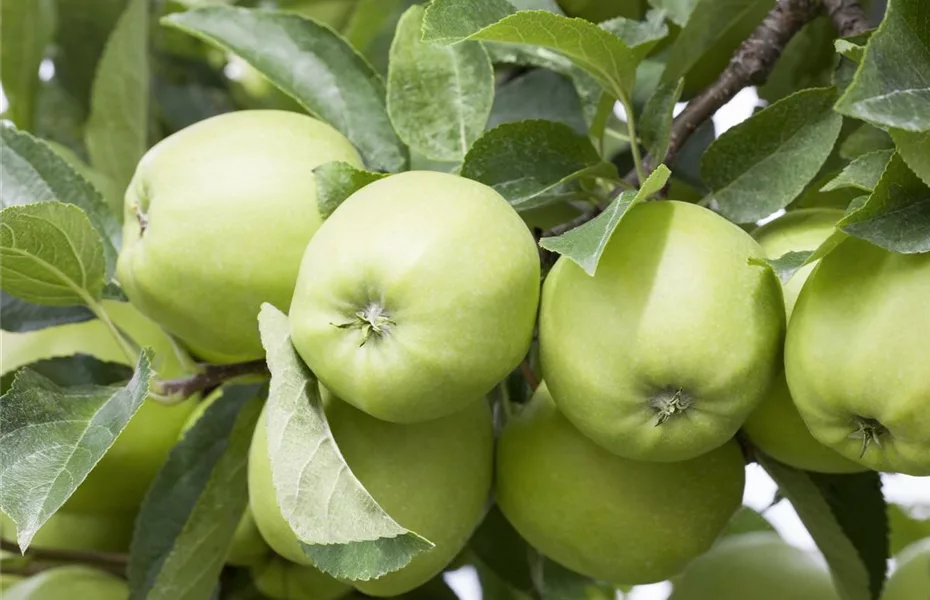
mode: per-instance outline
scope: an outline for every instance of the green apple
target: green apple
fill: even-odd
[[[886,582],[881,600],[925,600],[930,593],[930,536],[912,544],[903,550],[896,558],[897,566]]]
[[[348,585],[341,582],[311,566],[294,563],[272,553],[262,562],[253,566],[250,570],[255,586],[263,595],[275,600],[334,600],[348,594],[353,589]]]
[[[889,252],[858,238],[849,238],[820,261],[801,292],[791,318],[785,349],[786,375],[791,394],[806,425],[816,439],[846,457],[875,470],[894,471],[920,476],[930,475],[930,411],[926,410],[930,389],[927,367],[930,363],[930,319],[926,318],[930,291],[930,254],[900,254]]]
[[[742,429],[754,446],[781,462],[803,470],[834,473],[847,473],[867,470],[864,466],[847,459],[818,442],[810,433],[795,406],[782,371],[777,377],[763,400],[748,418]],[[769,258],[777,258],[788,252],[813,251],[835,231],[834,225],[843,215],[843,211],[830,209],[805,209],[791,212],[755,230],[752,235],[762,246]],[[783,287],[786,311],[789,318],[802,287],[815,265],[803,266]]]
[[[83,566],[62,566],[43,571],[8,588],[3,595],[4,600],[82,600],[86,599],[101,600],[128,600],[130,593],[129,587],[125,580],[99,570]]]
[[[32,539],[31,545],[38,548],[64,550],[83,550],[113,552],[128,552],[134,527],[134,513],[119,512],[95,514],[72,512],[66,509],[60,509],[41,527]],[[0,535],[4,540],[15,541],[16,535],[15,523],[5,513],[0,513]]]
[[[544,283],[540,314],[540,352],[543,375],[560,410],[581,431],[616,455],[638,460],[677,461],[696,457],[729,441],[763,397],[780,366],[779,353],[785,326],[785,312],[778,280],[769,269],[749,264],[749,258],[764,256],[762,248],[742,229],[703,207],[674,201],[638,204],[623,218],[604,250],[593,278],[567,257],[559,258]]]
[[[417,587],[442,571],[462,549],[483,514],[490,491],[493,462],[493,436],[490,410],[485,400],[476,400],[457,414],[422,423],[402,425],[378,420],[338,399],[327,397],[325,403],[327,420],[340,450],[351,470],[381,507],[401,525],[429,539],[435,547],[416,556],[406,567],[373,580],[349,582],[367,595],[382,596],[398,595]],[[263,413],[255,432],[249,456],[249,484],[251,508],[260,532],[274,551],[293,562],[310,564],[279,509],[274,491],[268,450],[267,425]]]
[[[449,415],[483,396],[517,366],[527,353],[532,338],[539,295],[539,258],[535,241],[520,217],[496,191],[480,183],[446,173],[411,171],[381,179],[354,193],[334,212],[307,246],[291,306],[290,322],[293,345],[324,386],[341,398],[377,418],[398,423],[412,423]]]
[[[212,362],[234,362],[260,358],[263,354],[256,317],[262,302],[270,302],[284,311],[288,309],[304,248],[321,223],[313,168],[331,161],[344,161],[361,168],[363,162],[348,140],[329,125],[298,113],[268,110],[227,113],[197,123],[159,142],[143,157],[126,194],[123,245],[116,272],[127,296],[140,310],[182,340],[195,354]]]
[[[498,443],[496,486],[497,503],[514,528],[534,547],[555,561],[576,572],[619,585],[659,582],[675,574],[690,560],[708,549],[740,506],[745,479],[743,457],[737,444],[731,441],[695,459],[671,463],[636,461],[613,455],[581,433],[558,410],[544,385],[540,385],[530,403],[507,423]]]
[[[95,514],[114,513],[135,514],[150,483],[166,459],[184,423],[196,405],[195,398],[170,407],[149,398],[133,417],[120,436],[61,509],[66,511]],[[129,363],[119,345],[101,321],[93,321],[59,326],[21,334],[1,332],[3,373],[8,372],[40,359],[84,353],[105,361]],[[170,338],[154,323],[142,315],[129,304],[105,300],[103,306],[117,326],[141,346],[155,350],[155,367],[160,377],[169,378],[186,374],[183,362]]]
[[[747,600],[840,600],[828,571],[811,555],[784,542],[777,534],[769,532],[755,532],[726,537],[712,549],[689,564],[674,584],[674,590],[669,600]]]

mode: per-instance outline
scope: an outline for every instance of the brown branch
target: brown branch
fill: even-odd
[[[843,37],[848,37],[863,33],[871,28],[866,14],[859,4],[858,0],[822,0],[825,9],[840,36]]]
[[[24,556],[30,559],[43,563],[78,563],[90,565],[123,576],[130,559],[126,554],[94,551],[57,549],[30,547]],[[12,541],[0,539],[0,549],[20,555],[19,545]],[[24,573],[28,570],[27,566],[23,566]],[[4,571],[8,571],[5,566]]]
[[[267,365],[264,359],[252,361],[222,365],[205,365],[202,371],[191,376],[167,380],[160,380],[155,382],[155,392],[160,395],[170,397],[186,398],[195,393],[206,390],[219,385],[230,379],[246,375],[268,375]]]

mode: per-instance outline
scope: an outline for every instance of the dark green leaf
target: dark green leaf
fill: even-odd
[[[532,564],[534,580],[536,587],[540,592],[541,600],[614,600],[617,592],[613,586],[598,581],[570,570],[555,562],[537,553],[535,559]]]
[[[352,194],[366,185],[386,176],[385,174],[370,172],[358,169],[347,163],[340,161],[333,161],[322,165],[314,169],[317,191],[317,201],[320,214],[324,220],[330,216],[342,202]]]
[[[640,135],[655,163],[664,163],[668,147],[674,108],[681,96],[684,81],[680,79],[678,81],[661,84],[646,103],[639,121],[639,127]]]
[[[37,89],[39,85],[39,67],[55,27],[55,6],[53,0],[6,0],[0,6],[0,80],[9,105],[7,115],[19,128],[32,129]]]
[[[836,96],[834,88],[818,88],[798,92],[764,109],[722,135],[709,147],[702,160],[701,171],[704,181],[714,190],[714,198],[724,216],[739,223],[756,221],[786,206],[803,191],[807,183],[813,179],[830,154],[841,129],[843,119],[831,109]]]
[[[775,65],[765,84],[757,89],[759,97],[773,103],[799,90],[810,87],[830,86],[835,60],[834,40],[837,33],[828,15],[823,15],[810,22],[791,38]]]
[[[716,130],[712,119],[708,119],[699,126],[673,158],[669,166],[674,171],[675,178],[704,194],[709,191],[701,176],[701,161],[708,148],[716,140]]]
[[[852,83],[835,105],[838,112],[878,125],[915,132],[930,130],[930,15],[927,11],[925,0],[891,0],[882,23],[869,40],[865,54]]]
[[[493,505],[473,535],[469,543],[472,550],[481,562],[497,576],[511,587],[525,594],[530,594],[535,589],[529,562],[529,548],[527,544],[505,518],[498,507]]]
[[[518,210],[526,210],[564,199],[565,184],[585,177],[618,177],[614,165],[603,162],[587,136],[577,134],[566,125],[550,121],[533,120],[507,123],[485,133],[474,145],[465,158],[461,175],[493,187]]]
[[[107,386],[128,381],[132,376],[133,370],[125,364],[102,361],[92,356],[84,354],[75,355],[45,359],[30,363],[23,366],[46,378],[59,387],[71,387],[87,385]],[[3,375],[2,389],[5,394],[10,388],[18,370]]]
[[[847,160],[852,160],[862,155],[867,153],[885,149],[895,149],[895,143],[887,132],[883,130],[866,123],[863,123],[848,136],[842,143],[839,148],[839,156]]]
[[[143,352],[130,382],[124,386],[95,386],[82,385],[63,387],[27,368],[19,371],[10,390],[0,398],[0,477],[5,482],[0,488],[0,508],[16,523],[18,545],[25,552],[36,532],[67,499],[101,458],[145,400],[152,371],[148,354]]]
[[[109,38],[98,66],[91,94],[90,114],[86,126],[85,138],[92,166],[114,182],[121,195],[127,188],[139,161],[147,148],[149,88],[148,57],[149,3],[145,0],[130,0]]]
[[[898,154],[907,164],[926,184],[930,186],[930,132],[923,132],[917,133],[901,130],[891,129],[890,133],[897,147]]]
[[[902,253],[918,253],[930,251],[930,188],[912,172],[898,155],[893,155],[874,190],[862,207],[848,214],[836,226],[849,234],[866,240],[885,249]]]
[[[69,323],[81,322],[93,318],[93,314],[86,306],[80,305],[61,307],[52,307],[29,303],[4,292],[0,291],[0,326],[4,331],[17,332],[26,332]]]
[[[415,4],[405,12],[399,23],[391,48],[387,87],[387,109],[392,123],[401,139],[412,149],[431,159],[446,161],[461,161],[473,143],[485,128],[494,98],[494,73],[489,57],[479,42],[466,42],[449,46],[431,44],[421,41],[421,28],[425,7]]]
[[[887,556],[887,524],[879,474],[872,472],[850,475],[821,475],[793,469],[759,453],[758,460],[778,485],[782,495],[790,501],[824,556],[831,571],[837,588],[844,600],[877,600],[884,579],[885,559],[875,560],[881,553]]]
[[[0,226],[0,277],[4,291],[29,302],[54,306],[68,306],[78,304],[89,304],[100,298],[105,282],[105,264],[101,239],[83,211],[75,205],[53,202],[40,203],[8,207],[0,211],[2,222]]]
[[[287,316],[268,304],[264,304],[259,316],[259,325],[271,375],[269,396],[266,406],[267,422],[257,426],[267,426],[273,482],[282,514],[293,530],[306,554],[320,570],[340,578],[368,580],[403,567],[415,556],[432,547],[432,543],[396,523],[377,503],[352,473],[339,450],[327,423],[315,376],[305,365],[291,344]]]
[[[859,156],[843,169],[838,176],[822,187],[821,191],[828,191],[845,187],[853,187],[870,193],[879,180],[894,151],[889,149],[875,151]]]
[[[357,0],[351,16],[342,33],[347,41],[360,52],[365,52],[376,38],[381,29],[389,22],[392,12],[401,6],[401,0]]]
[[[262,406],[259,385],[227,387],[220,398],[212,403],[172,451],[153,483],[141,508],[132,543],[128,573],[133,595],[140,598],[174,600],[196,600],[209,597],[216,584],[236,528],[247,507],[248,497],[246,469],[250,442]]]
[[[359,150],[370,168],[387,171],[400,171],[407,163],[406,149],[397,137],[387,115],[384,85],[377,73],[348,43],[327,27],[295,15],[260,9],[253,10],[230,7],[211,7],[168,15],[162,22],[187,32],[242,57],[278,87],[297,101],[307,110],[323,119],[345,135]]]
[[[488,129],[492,129],[504,123],[535,119],[541,119],[564,123],[580,134],[587,134],[587,125],[584,119],[578,95],[570,79],[560,74],[547,69],[535,69],[508,82],[497,89],[488,123]]]
[[[607,209],[594,219],[560,236],[543,238],[540,242],[541,247],[567,257],[579,265],[591,276],[595,274],[599,260],[616,227],[629,209],[662,189],[670,176],[670,170],[664,165],[659,165],[646,180],[638,192],[625,191],[610,204]]]

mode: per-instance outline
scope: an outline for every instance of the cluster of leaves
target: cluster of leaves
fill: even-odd
[[[2,224],[0,242],[4,330],[25,331],[97,317],[110,326],[135,368],[132,374],[84,356],[33,364],[18,373],[3,396],[0,417],[0,508],[15,521],[21,549],[76,489],[144,401],[154,375],[150,351],[141,351],[112,324],[101,301],[122,298],[112,272],[120,245],[121,199],[138,161],[152,143],[193,122],[231,109],[271,107],[305,111],[333,125],[357,146],[369,171],[333,162],[316,170],[321,215],[330,215],[347,195],[376,179],[411,167],[452,171],[494,187],[524,216],[554,205],[597,217],[562,235],[542,238],[541,247],[568,257],[593,275],[604,247],[628,208],[662,192],[709,206],[735,222],[748,225],[781,209],[830,205],[848,210],[830,240],[813,253],[791,253],[769,263],[784,280],[852,234],[899,253],[930,252],[930,17],[917,0],[892,0],[880,28],[870,34],[838,40],[826,15],[816,18],[795,35],[759,96],[771,104],[715,140],[711,123],[697,131],[666,167],[676,102],[689,99],[718,76],[741,40],[748,36],[771,8],[771,0],[653,0],[641,20],[618,17],[599,24],[566,17],[552,0],[434,0],[427,6],[400,0],[345,0],[346,9],[326,23],[303,16],[289,0],[277,10],[218,0],[165,2],[158,20],[146,0],[40,0],[3,4],[3,88],[10,104],[2,134]],[[267,400],[273,475],[283,513],[316,566],[339,577],[364,580],[402,567],[431,543],[393,521],[350,473],[332,439],[311,374],[292,350],[281,314],[268,307],[259,319],[272,378]],[[246,502],[245,461],[264,391],[231,386],[174,450],[147,495],[135,533],[127,572],[136,598],[207,598],[214,592],[227,546]],[[815,537],[845,599],[876,598],[882,585],[888,548],[885,509],[877,474],[827,477],[798,471],[758,456]],[[495,582],[539,598],[610,597],[614,590],[557,566],[532,550],[493,508],[469,546],[487,588]],[[296,477],[293,468],[313,448],[313,477]],[[37,78],[41,63],[55,65],[53,78]],[[619,176],[626,169],[635,173],[638,189]],[[339,503],[322,496],[338,484]]]

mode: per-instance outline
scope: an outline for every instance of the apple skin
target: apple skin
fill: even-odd
[[[673,201],[638,204],[623,218],[607,245],[593,278],[565,256],[559,259],[544,283],[540,314],[540,354],[543,375],[559,409],[580,430],[612,453],[635,460],[678,461],[696,457],[729,441],[763,397],[780,367],[779,354],[785,326],[785,312],[778,280],[770,270],[747,263],[750,257],[763,257],[763,249],[740,228],[701,206]],[[662,402],[674,407],[678,390],[683,392],[685,408],[659,424]]]
[[[786,375],[791,394],[806,425],[816,439],[847,458],[879,471],[894,471],[917,476],[930,476],[930,411],[926,410],[930,389],[927,367],[930,363],[930,321],[927,317],[927,300],[930,296],[930,254],[895,254],[862,240],[850,237],[820,261],[802,290],[789,323],[785,349]]]
[[[485,399],[476,400],[457,414],[423,423],[403,425],[378,420],[344,402],[327,395],[324,400],[327,419],[339,448],[351,470],[379,505],[401,525],[429,539],[436,546],[414,558],[406,567],[373,580],[347,582],[366,594],[374,596],[397,596],[418,587],[442,571],[462,550],[482,516],[490,493],[493,465],[493,434],[490,410]],[[268,453],[267,423],[263,411],[254,435],[249,458],[249,487],[252,512],[263,536],[274,551],[293,562],[309,564],[276,502]]]
[[[42,526],[32,539],[31,546],[44,549],[69,550],[85,550],[121,553],[129,550],[134,524],[134,514],[121,512],[96,514],[78,513],[60,509]],[[15,541],[16,537],[15,523],[5,513],[0,513],[0,535],[4,540]]]
[[[60,510],[92,514],[121,513],[134,514],[140,505],[149,485],[166,459],[183,425],[197,403],[195,398],[168,407],[149,398],[133,417],[114,444]],[[67,356],[77,353],[89,354],[101,360],[128,364],[128,360],[106,326],[97,319],[24,333],[1,332],[3,373],[44,358]],[[103,305],[113,322],[141,346],[155,350],[155,367],[160,378],[170,378],[185,375],[186,371],[169,337],[154,323],[142,315],[130,304],[104,300]]]
[[[777,534],[769,532],[754,532],[724,538],[710,551],[691,562],[676,581],[669,600],[783,600],[840,600],[828,571],[813,557],[802,550],[786,543]]]
[[[345,596],[352,590],[350,586],[320,571],[313,566],[297,564],[270,553],[265,561],[253,566],[250,570],[255,586],[263,595],[276,600],[333,600]]]
[[[930,536],[914,543],[904,549],[897,557],[897,567],[886,582],[881,600],[921,600],[926,598],[930,589]]]
[[[677,573],[687,562],[709,548],[741,504],[745,478],[743,457],[736,443],[731,441],[693,460],[671,463],[636,461],[613,455],[578,431],[557,409],[543,383],[529,404],[508,422],[498,442],[496,489],[497,503],[514,528],[533,546],[553,560],[576,572],[618,585],[660,582]]]
[[[773,383],[765,397],[749,417],[742,428],[753,445],[778,461],[803,470],[831,473],[849,473],[867,470],[864,466],[847,459],[818,442],[810,433],[795,406],[782,370]],[[831,209],[805,209],[791,212],[755,230],[752,235],[762,246],[768,258],[777,258],[790,251],[813,251],[835,231],[834,225],[843,215],[843,211]],[[789,318],[803,285],[817,263],[800,268],[783,287],[786,311]]]
[[[195,354],[211,362],[224,363],[257,359],[263,356],[256,317],[263,301],[287,311],[305,246],[320,225],[321,218],[316,201],[316,184],[312,170],[323,163],[340,160],[362,169],[362,160],[349,141],[332,127],[308,116],[286,111],[260,110],[228,113],[201,121],[159,142],[142,159],[126,194],[123,245],[117,265],[117,276],[128,298],[144,313],[182,340]],[[144,213],[147,224],[142,234],[137,210]]]
[[[85,566],[62,566],[43,571],[38,574],[18,582],[6,590],[3,596],[4,600],[75,600],[79,599],[108,600],[128,600],[130,591],[126,581],[108,573]]]
[[[394,423],[413,423],[450,415],[488,392],[522,361],[532,340],[539,294],[539,258],[535,241],[520,217],[494,189],[477,182],[446,173],[410,171],[379,180],[352,194],[330,217],[306,247],[290,312],[291,337],[295,348],[329,391],[373,416]],[[372,311],[388,321],[382,330],[365,338],[358,311]]]

